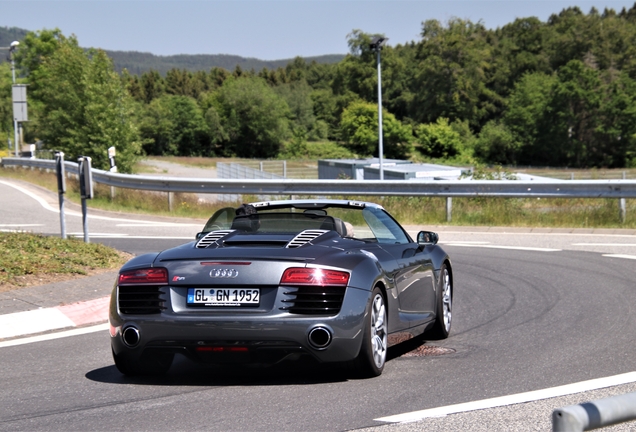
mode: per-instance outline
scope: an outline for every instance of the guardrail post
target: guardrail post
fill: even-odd
[[[283,178],[287,178],[287,167],[286,160],[283,160]]]
[[[172,192],[168,192],[168,201],[169,211],[172,212],[173,210],[173,203],[174,193]]]
[[[451,222],[452,218],[452,197],[447,197],[446,200],[446,220],[449,224]]]

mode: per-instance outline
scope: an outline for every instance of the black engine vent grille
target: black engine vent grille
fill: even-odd
[[[338,314],[342,306],[346,288],[329,286],[322,287],[310,286],[300,286],[296,287],[286,287],[290,290],[283,293],[293,298],[283,300],[286,306],[279,308],[294,314],[315,315],[319,315],[332,316]]]
[[[118,302],[121,313],[126,314],[156,314],[167,308],[164,306],[165,300],[161,297],[165,294],[160,290],[161,286],[118,286]]]

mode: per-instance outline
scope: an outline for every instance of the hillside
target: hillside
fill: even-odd
[[[237,55],[219,54],[182,55],[160,56],[145,52],[127,51],[113,51],[105,50],[108,56],[112,58],[117,72],[126,69],[132,74],[139,75],[150,70],[154,70],[164,75],[169,69],[185,69],[191,71],[208,71],[214,67],[220,67],[232,71],[238,65],[244,70],[252,70],[259,71],[264,68],[273,69],[284,67],[294,59],[286,59],[267,61],[254,58],[245,58]],[[20,29],[15,27],[0,27],[0,47],[8,47],[13,40],[22,40],[29,30]],[[315,62],[328,64],[337,63],[346,56],[342,54],[335,54],[304,58],[307,63]],[[7,60],[6,51],[0,52],[0,63]]]
[[[21,41],[25,37],[29,30],[20,29],[15,27],[0,27],[0,47],[4,48],[10,46],[11,42],[16,40]],[[7,55],[7,51],[3,49],[0,53],[0,62],[6,61]]]
[[[235,69],[237,65],[243,70],[252,70],[259,71],[264,68],[273,69],[284,67],[294,59],[287,59],[267,61],[252,58],[245,58],[240,56],[224,54],[208,55],[203,54],[197,55],[187,55],[159,56],[149,53],[129,51],[105,51],[113,59],[116,70],[120,71],[125,68],[132,74],[139,75],[152,69],[157,71],[163,75],[170,69],[185,69],[190,71],[209,70],[214,67],[220,67],[231,71]],[[341,61],[346,55],[324,55],[322,56],[304,58],[307,63],[311,62],[332,64]]]

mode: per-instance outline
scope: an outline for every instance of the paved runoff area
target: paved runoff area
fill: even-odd
[[[110,294],[116,277],[117,271],[111,271],[92,276],[38,286],[19,289],[0,293],[0,344],[8,339],[58,330],[84,326],[99,323],[107,322]]]

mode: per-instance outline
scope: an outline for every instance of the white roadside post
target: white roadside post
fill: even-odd
[[[112,146],[108,148],[108,154],[110,166],[109,172],[113,172],[116,173],[117,171],[117,167],[115,162],[116,150],[114,146]],[[111,201],[114,200],[115,194],[115,188],[116,187],[112,186],[110,187]]]

